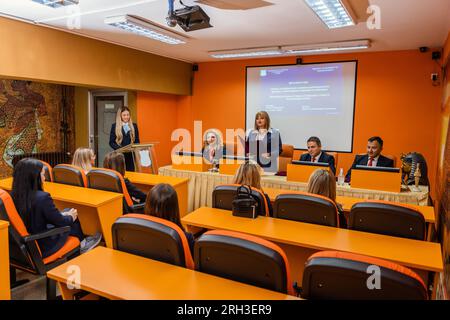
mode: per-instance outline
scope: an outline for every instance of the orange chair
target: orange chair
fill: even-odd
[[[76,186],[83,187],[87,187],[88,183],[87,182],[87,178],[83,170],[78,167],[68,164],[57,164],[53,169],[53,182],[58,183]]]
[[[412,239],[419,240],[426,240],[426,222],[422,213],[414,208],[407,205],[377,200],[366,200],[368,201],[357,203],[352,206],[349,217],[348,228],[355,230],[381,234]]]
[[[118,172],[114,170],[108,169],[97,169],[99,168],[90,170],[88,174],[87,173],[88,187],[90,188],[102,190],[119,193],[122,193],[124,197],[123,208],[123,213],[143,213],[145,203],[134,204],[128,192],[123,176]]]
[[[16,281],[16,268],[33,274],[42,275],[46,275],[47,271],[50,270],[76,256],[80,254],[80,243],[78,238],[69,235],[65,245],[55,253],[43,259],[37,240],[47,238],[58,235],[67,234],[70,232],[70,226],[54,228],[42,233],[30,235],[22,219],[18,213],[11,197],[6,191],[0,189],[0,219],[10,222],[9,229],[9,252],[11,271],[11,280],[13,287]],[[56,298],[56,282],[47,277],[47,299],[51,300]]]
[[[350,253],[331,251],[321,251],[310,256],[306,263],[303,275],[301,293],[301,298],[316,300],[428,300],[427,289],[422,279],[413,271],[400,265],[380,259]]]
[[[337,206],[333,201],[326,197],[314,194],[303,192],[305,193],[291,194],[281,194],[276,197],[273,208],[274,212],[274,218],[286,219],[308,223],[317,224],[335,227],[339,227],[339,219]]]
[[[235,198],[237,194],[237,190],[240,185],[234,184],[228,185],[222,185],[216,186],[213,191],[212,198],[212,207],[215,208],[227,210],[232,210],[232,203]],[[252,194],[258,203],[258,215],[269,216],[269,209],[267,201],[262,191],[252,187]]]
[[[126,214],[116,220],[112,227],[113,241],[113,248],[122,251],[148,258],[192,269],[194,268],[193,261],[186,236],[183,230],[174,223],[160,218],[141,214]]]
[[[38,159],[44,166],[45,173],[45,177],[46,181],[53,182],[53,172],[52,168],[49,163],[46,162]]]
[[[284,144],[282,146],[282,152],[279,156],[278,161],[278,171],[281,172],[286,172],[287,170],[287,165],[292,163],[294,152],[294,145]]]
[[[253,285],[275,291],[294,295],[295,293],[291,282],[289,262],[284,252],[280,247],[269,241],[253,236],[231,231],[214,230],[205,233],[196,241],[194,252],[195,269],[199,271],[225,278]]]

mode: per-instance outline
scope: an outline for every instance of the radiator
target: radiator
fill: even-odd
[[[14,166],[19,161],[24,158],[33,158],[38,159],[44,161],[48,163],[53,167],[58,164],[66,163],[70,163],[71,161],[71,155],[70,153],[58,152],[42,152],[40,153],[28,153],[14,156],[12,162]]]

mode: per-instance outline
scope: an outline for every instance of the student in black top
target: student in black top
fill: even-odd
[[[346,176],[345,181],[350,183],[351,177],[351,170],[356,168],[357,165],[372,167],[394,167],[394,163],[393,160],[388,158],[380,154],[383,149],[383,141],[380,137],[376,136],[368,139],[367,150],[367,154],[363,155],[356,155],[353,163]]]
[[[116,123],[112,124],[110,132],[110,137],[109,144],[112,149],[116,150],[130,144],[136,144],[140,143],[139,134],[137,124],[133,123],[130,112],[129,108],[125,107],[121,107],[118,111],[116,115]],[[126,169],[128,171],[135,171],[134,165],[133,158],[132,154],[128,152],[129,153],[125,153]]]
[[[259,190],[263,193],[267,203],[269,211],[268,215],[273,216],[273,210],[271,202],[269,197],[263,190],[261,186],[261,175],[263,171],[261,167],[257,163],[252,161],[248,161],[240,166],[235,175],[233,183],[241,185],[246,185],[255,188]]]
[[[183,230],[185,234],[190,248],[191,254],[193,254],[194,244],[194,238],[192,234],[186,231],[181,223],[180,218],[178,199],[177,194],[175,190],[171,185],[167,184],[158,184],[151,189],[148,194],[144,210],[144,213],[148,215],[153,216],[170,221],[175,224]]]
[[[15,165],[13,175],[13,183],[11,195],[16,208],[30,234],[35,234],[44,232],[56,227],[71,226],[70,234],[65,234],[38,240],[39,247],[42,253],[43,259],[57,252],[66,242],[69,235],[76,237],[80,240],[80,252],[83,253],[88,251],[98,245],[102,237],[99,232],[94,236],[85,238],[82,231],[80,223],[77,217],[77,209],[67,209],[61,212],[56,208],[52,198],[49,193],[43,191],[42,183],[45,181],[45,173],[42,162],[31,158],[26,158],[21,160]]]
[[[322,147],[320,139],[314,136],[308,139],[307,142],[308,153],[301,155],[300,161],[316,162],[328,163],[333,174],[336,174],[335,161],[333,156],[326,153],[326,152],[322,151]]]
[[[246,155],[252,158],[267,172],[278,172],[278,158],[282,151],[282,145],[281,136],[279,130],[270,127],[270,117],[266,111],[260,111],[255,116],[255,120],[254,129],[249,132],[246,138],[245,145],[245,151]]]
[[[121,174],[124,179],[125,184],[128,192],[130,196],[135,204],[142,203],[146,202],[146,194],[144,193],[130,182],[128,178],[125,178],[125,158],[122,153],[113,151],[106,154],[103,164],[103,168],[114,170]]]

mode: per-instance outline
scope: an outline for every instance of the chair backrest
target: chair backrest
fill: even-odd
[[[240,185],[234,184],[228,185],[222,185],[216,186],[213,191],[212,198],[212,204],[213,208],[228,210],[232,210],[232,203],[235,198],[237,194],[237,190]],[[269,211],[268,206],[266,198],[261,190],[252,187],[252,195],[257,199],[258,203],[258,215],[269,216]]]
[[[44,165],[45,177],[46,181],[53,182],[53,172],[52,168],[49,163],[46,162],[42,160],[38,160]]]
[[[281,172],[286,172],[287,170],[287,165],[291,163],[292,163],[294,152],[294,145],[284,144],[282,146],[282,152],[279,156],[278,161],[278,170]]]
[[[329,300],[353,300],[357,299],[368,300],[424,300],[428,298],[426,286],[421,278],[410,269],[394,263],[380,259],[350,253],[331,251],[321,251],[309,257],[304,268],[302,284],[302,297],[306,299]]]
[[[306,193],[290,194],[282,194],[277,196],[274,205],[274,218],[278,218],[328,226],[339,227],[339,223],[338,210],[335,203],[330,199],[326,197],[304,192]]]
[[[127,190],[123,176],[118,172],[114,170],[101,168],[97,168],[89,171],[87,175],[88,187],[91,188],[120,193],[124,194],[124,200],[125,204],[129,207],[133,206],[133,202]]]
[[[21,266],[23,268],[31,270],[35,270],[36,268],[35,264],[32,259],[23,240],[23,238],[30,235],[22,219],[17,211],[12,198],[6,191],[0,189],[0,219],[7,221],[10,223],[8,230],[9,238],[9,253],[10,263],[17,266]],[[35,251],[40,254],[40,249],[35,241]],[[42,260],[41,265],[43,266]]]
[[[326,153],[334,157],[336,169],[338,168],[338,153],[336,152],[328,152]]]
[[[159,218],[141,214],[127,214],[117,219],[112,227],[113,243],[113,248],[122,251],[148,258],[168,263],[193,269],[194,265],[189,246],[188,241],[182,229],[172,222]]]
[[[421,212],[410,206],[402,204],[396,204],[384,201],[372,201],[356,203],[351,209],[349,217],[348,228],[356,230],[393,236],[420,240],[424,240],[426,236],[426,222]]]
[[[253,285],[271,290],[290,294],[294,294],[290,276],[290,268],[288,260],[284,252],[280,247],[269,241],[253,236],[231,231],[213,230],[205,233],[198,239],[195,245],[194,253],[195,269],[199,271]]]
[[[82,187],[87,187],[88,185],[86,176],[84,172],[81,168],[68,164],[57,164],[53,169],[53,181],[57,183],[65,184]]]

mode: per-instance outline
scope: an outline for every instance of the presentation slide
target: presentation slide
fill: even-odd
[[[306,149],[306,141],[311,135],[321,138],[323,150],[343,152],[352,152],[352,144],[357,64],[357,61],[298,65],[255,67],[247,67],[246,116],[246,130],[254,127],[255,114],[259,111],[267,111],[271,120],[271,127],[279,129],[284,144],[292,144],[297,149]]]

